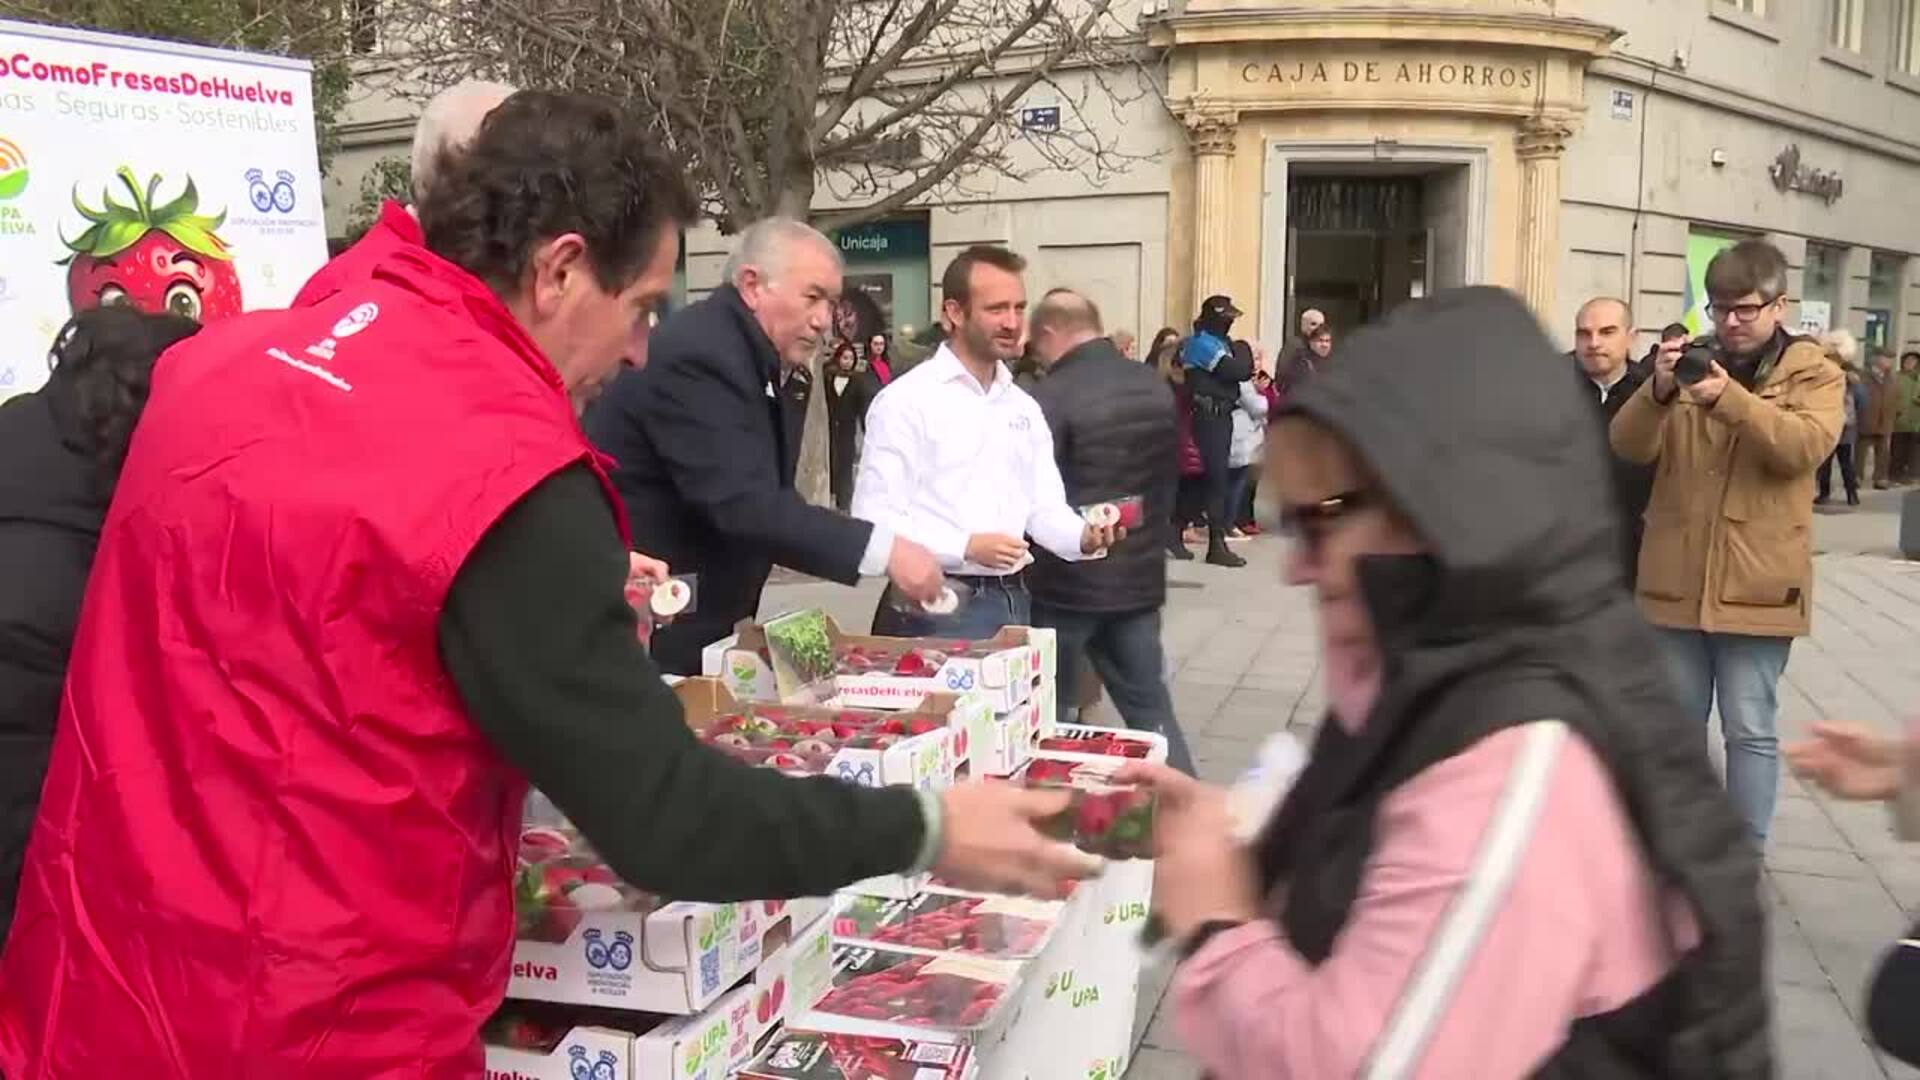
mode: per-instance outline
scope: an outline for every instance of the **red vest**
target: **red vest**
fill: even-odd
[[[293,303],[293,307],[307,307],[321,302],[343,289],[365,280],[378,265],[397,250],[425,245],[424,236],[418,221],[405,205],[393,200],[386,200],[381,206],[377,219],[357,243],[328,262],[303,285]]]
[[[163,358],[102,537],[71,661],[66,699],[0,978],[0,1071],[10,1080],[107,1077],[268,1078],[481,1077],[478,1029],[505,993],[512,942],[511,878],[524,782],[470,723],[439,658],[436,627],[451,581],[484,531],[535,484],[577,461],[599,468],[551,364],[481,282],[415,245],[402,244],[317,307],[247,315],[206,329]]]

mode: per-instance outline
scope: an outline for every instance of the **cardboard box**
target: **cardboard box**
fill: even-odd
[[[665,1017],[636,1014],[610,1016],[597,1009],[563,1034],[551,1049],[507,1045],[488,1039],[485,1050],[487,1080],[637,1080],[670,1077],[698,1080],[727,1080],[739,1066],[734,1055],[744,1052],[750,1061],[754,1045],[751,1030],[735,1027],[740,1016],[751,1016],[754,987],[749,983],[721,996],[708,1011],[693,1016]]]
[[[966,739],[983,707],[975,700],[949,694],[923,696],[915,709],[899,714],[901,719],[922,718],[939,724],[941,729],[907,737],[885,749],[836,748],[821,773],[864,786],[905,785],[920,790],[939,790],[951,785],[957,766],[955,746]],[[842,710],[823,706],[770,703],[739,699],[722,680],[703,678],[685,680],[673,688],[685,711],[686,723],[697,733],[705,733],[720,717],[742,714],[752,716],[775,711],[783,722],[794,720],[831,721]]]
[[[964,643],[985,650],[984,656],[949,657],[938,669],[918,677],[879,671],[863,674],[832,674],[831,695],[807,684],[804,674],[781,661],[769,644],[766,626],[743,622],[734,636],[712,644],[703,653],[703,675],[720,678],[737,698],[744,700],[787,700],[801,695],[815,701],[831,696],[847,707],[908,708],[929,694],[977,692],[994,712],[1005,712],[1027,700],[1040,682],[1051,682],[1057,663],[1057,643],[1052,629],[1008,627],[985,641]],[[835,658],[855,648],[886,654],[958,644],[950,639],[912,639],[848,634],[829,617],[805,611],[781,619],[805,616],[821,619]]]
[[[779,1035],[755,1061],[739,1074],[741,1080],[876,1080],[897,1077],[915,1080],[975,1080],[979,1074],[977,1059],[968,1046],[848,1035],[789,1032]]]
[[[1003,777],[1015,775],[1031,758],[1037,741],[1051,728],[1057,693],[1056,684],[1049,680],[1041,683],[1030,698],[1009,710],[977,717],[968,740],[971,749],[969,769],[973,777]]]
[[[832,981],[830,921],[824,918],[772,951],[753,979],[726,992],[698,1015],[665,1017],[642,1014],[613,1014],[603,1009],[581,1010],[580,1023],[567,1030],[550,1050],[516,1048],[491,1039],[486,1047],[487,1080],[687,1080],[725,1080],[753,1059],[768,1035],[791,1014],[808,1008]],[[522,1007],[510,1004],[501,1011],[506,1018]]]
[[[816,900],[730,904],[671,902],[649,912],[620,911],[586,912],[565,942],[554,943],[522,939],[516,942],[507,996],[514,999],[594,1006],[660,1014],[687,1015],[707,1009],[720,995],[756,971],[770,951],[765,944],[771,934],[778,941],[797,936],[794,929],[820,923],[829,901]]]

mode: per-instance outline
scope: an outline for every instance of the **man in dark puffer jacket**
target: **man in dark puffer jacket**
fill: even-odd
[[[1067,563],[1036,546],[1037,562],[1031,577],[1035,623],[1055,628],[1059,637],[1059,685],[1074,688],[1082,662],[1091,661],[1129,727],[1159,732],[1169,739],[1169,764],[1191,774],[1192,760],[1173,714],[1160,639],[1160,614],[1166,587],[1164,550],[1178,538],[1167,535],[1178,481],[1178,439],[1172,395],[1164,379],[1144,365],[1126,359],[1103,334],[1098,309],[1084,297],[1058,288],[1044,296],[1032,315],[1031,348],[1048,374],[1031,391],[1046,416],[1069,503],[1077,507],[1139,495],[1143,502],[1138,522],[1104,559]]]

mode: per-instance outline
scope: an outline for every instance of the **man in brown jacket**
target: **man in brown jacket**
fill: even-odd
[[[1652,375],[1609,426],[1613,449],[1628,460],[1657,464],[1635,588],[1642,611],[1661,630],[1682,702],[1706,724],[1717,697],[1725,742],[1728,789],[1758,844],[1765,845],[1778,787],[1777,688],[1793,639],[1809,632],[1812,588],[1811,530],[1816,470],[1838,442],[1844,423],[1844,375],[1817,343],[1792,336],[1779,325],[1785,310],[1787,264],[1778,249],[1753,239],[1718,254],[1705,274],[1714,334],[1693,344],[1711,346],[1717,358],[1703,374],[1678,363],[1688,342],[1662,345]]]
[[[1859,418],[1859,448],[1856,452],[1856,470],[1862,480],[1871,475],[1873,488],[1883,490],[1889,488],[1891,480],[1891,446],[1898,416],[1898,382],[1893,373],[1893,354],[1888,350],[1880,349],[1875,351],[1867,367],[1866,385],[1868,390],[1867,410]],[[1872,472],[1868,472],[1866,456],[1872,458]]]

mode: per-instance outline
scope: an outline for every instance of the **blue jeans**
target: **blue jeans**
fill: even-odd
[[[873,619],[872,632],[876,635],[902,637],[941,637],[969,640],[988,639],[1005,626],[1027,626],[1032,624],[1032,601],[1022,573],[1002,578],[955,578],[971,589],[972,595],[952,613],[941,615],[928,613],[909,602],[902,602],[890,583],[883,593]]]
[[[1777,684],[1786,667],[1793,639],[1659,628],[1681,704],[1705,726],[1717,698],[1723,731],[1728,792],[1759,846],[1764,846],[1776,803],[1778,785]]]
[[[1168,765],[1192,775],[1195,769],[1191,754],[1174,714],[1169,690],[1165,682],[1159,608],[1123,613],[1094,613],[1071,611],[1036,602],[1033,613],[1036,625],[1055,629],[1058,641],[1058,681],[1061,719],[1071,721],[1077,712],[1069,702],[1078,689],[1080,664],[1090,661],[1113,699],[1116,708],[1129,728],[1163,734],[1169,745]]]

